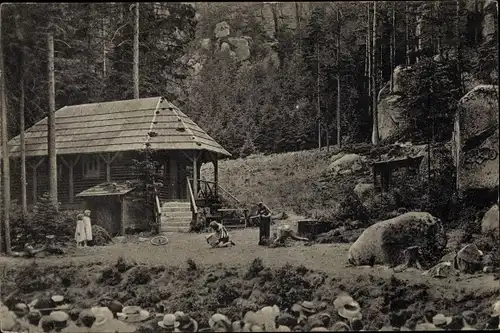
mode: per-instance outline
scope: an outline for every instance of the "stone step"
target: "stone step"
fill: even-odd
[[[164,202],[162,205],[162,207],[186,207],[186,206],[190,207],[190,202]]]
[[[179,206],[181,207],[175,206],[165,206],[161,208],[161,210],[162,212],[167,211],[191,211],[191,207],[189,206]]]
[[[192,212],[188,211],[190,212],[162,212],[162,214],[160,215],[170,218],[178,218],[176,217],[183,218],[191,218],[192,216]]]
[[[178,222],[185,223],[191,223],[192,219],[190,218],[167,218],[162,216],[161,219],[161,223],[180,223]]]
[[[186,233],[190,231],[190,227],[182,227],[162,226],[160,230],[162,232],[182,232]]]
[[[190,226],[191,223],[190,222],[182,221],[169,221],[167,222],[161,222],[161,226],[179,226],[181,227]]]

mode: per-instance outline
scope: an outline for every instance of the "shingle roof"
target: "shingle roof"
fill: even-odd
[[[109,183],[105,182],[85,190],[75,196],[78,197],[86,197],[107,196],[111,196],[116,195],[121,196],[126,194],[134,190],[134,187],[125,182],[119,182]]]
[[[174,105],[162,97],[140,99],[67,106],[56,111],[56,147],[58,155],[81,153],[97,153],[140,150],[145,147],[145,143],[149,141],[153,150],[205,150],[227,156],[232,156],[228,152]],[[47,156],[47,117],[30,128],[25,131],[26,147],[26,156]],[[19,156],[19,135],[9,141],[10,156]]]

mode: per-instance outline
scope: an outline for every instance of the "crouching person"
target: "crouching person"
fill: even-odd
[[[287,239],[290,239],[298,241],[303,241],[307,242],[310,240],[307,238],[298,236],[290,227],[289,225],[284,225],[280,227],[278,227],[278,232],[277,237],[273,242],[271,246],[274,247],[280,246],[284,246]]]
[[[235,245],[235,243],[231,240],[228,232],[226,228],[221,224],[217,222],[213,221],[209,224],[210,228],[214,231],[216,238],[217,236],[217,241],[212,244],[212,247],[227,247],[231,245]]]

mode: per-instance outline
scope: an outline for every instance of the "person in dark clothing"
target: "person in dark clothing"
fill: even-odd
[[[270,237],[271,221],[271,211],[261,202],[259,202],[258,205],[257,215],[259,219],[259,245],[265,245],[267,241],[268,241]]]

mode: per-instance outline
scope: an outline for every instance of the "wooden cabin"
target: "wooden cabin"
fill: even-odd
[[[231,156],[228,152],[174,105],[162,97],[137,99],[70,106],[64,107],[56,111],[56,141],[58,188],[58,200],[63,207],[83,207],[83,200],[77,194],[90,188],[106,182],[124,181],[136,178],[133,159],[142,160],[141,152],[148,144],[152,152],[152,158],[159,162],[164,186],[160,189],[159,197],[162,204],[166,202],[178,202],[183,203],[196,200],[200,183],[199,177],[201,164],[210,162],[214,163],[214,180],[217,185],[218,160]],[[36,203],[38,196],[49,190],[47,135],[47,117],[25,131],[25,146],[27,165],[27,198],[29,204]],[[20,166],[20,137],[16,136],[9,143],[11,166],[11,199],[21,199]]]

